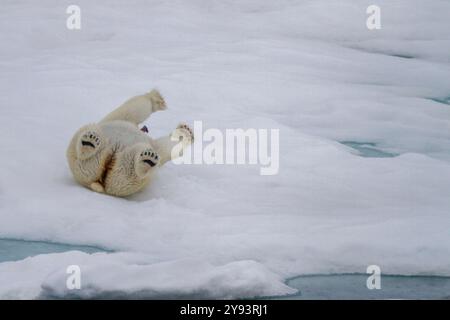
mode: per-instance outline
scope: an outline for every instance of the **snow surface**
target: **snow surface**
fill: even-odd
[[[0,149],[0,238],[35,240],[108,248],[114,253],[84,253],[77,251],[39,255],[15,262],[0,262],[0,298],[38,298],[44,296],[107,296],[232,298],[291,294],[296,291],[285,284],[284,279],[301,274],[364,272],[369,264],[379,264],[383,273],[450,276],[450,105],[450,34],[448,1],[376,1],[382,11],[382,30],[369,31],[366,27],[368,1],[221,0],[127,1],[76,1],[82,12],[82,30],[66,30],[66,9],[70,1],[3,1],[0,13]],[[161,89],[170,109],[153,115],[147,123],[153,136],[165,135],[180,121],[202,120],[204,128],[280,128],[280,174],[260,177],[258,166],[166,165],[144,192],[124,200],[87,191],[74,182],[66,165],[65,151],[72,134],[83,124],[96,121],[131,96],[143,93],[154,87]],[[398,156],[386,158],[363,157],[339,140],[367,144]],[[81,266],[83,290],[66,292],[66,266],[73,264]]]

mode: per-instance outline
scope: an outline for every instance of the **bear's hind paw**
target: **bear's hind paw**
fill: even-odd
[[[79,140],[78,148],[77,149],[79,158],[83,160],[91,157],[96,154],[100,147],[102,141],[99,134],[92,130],[89,130],[82,134]]]
[[[151,167],[152,167],[156,166],[159,162],[159,156],[154,150],[150,148],[146,148],[148,149],[143,150],[140,155],[140,160],[145,163]]]
[[[146,147],[139,152],[141,153],[138,153],[137,162],[135,167],[136,173],[139,177],[145,177],[146,175],[150,170],[158,165],[160,161],[160,157],[156,151],[155,151],[150,147]]]

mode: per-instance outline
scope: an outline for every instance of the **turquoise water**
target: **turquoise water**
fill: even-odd
[[[82,251],[87,253],[102,252],[109,251],[104,249],[92,246],[72,245],[39,241],[31,241],[7,239],[0,239],[0,262],[21,260],[33,256],[40,254],[57,253],[74,250]]]
[[[272,298],[270,299],[292,299],[296,300],[329,299],[345,300],[348,299],[450,299],[450,277],[422,276],[381,275],[381,288],[369,290],[365,284],[369,275],[365,274],[335,274],[333,275],[319,275],[301,276],[293,278],[287,281],[288,285],[299,290],[297,294],[282,297]]]
[[[384,151],[380,150],[375,143],[367,142],[344,141],[340,141],[340,143],[352,148],[358,151],[359,155],[363,157],[377,157],[382,158],[389,157],[393,157],[397,156],[397,154],[391,153]]]
[[[430,100],[440,103],[449,105],[450,103],[450,96],[446,96],[448,97],[438,98],[429,98]]]
[[[376,289],[370,290],[366,288],[367,274],[330,274],[328,275],[317,275],[301,276],[289,279],[287,282],[288,285],[299,290],[297,294],[280,297],[265,297],[269,299],[382,299],[450,299],[450,277],[420,276],[381,275],[381,289]],[[92,246],[71,245],[39,241],[31,241],[7,239],[0,239],[0,262],[15,261],[40,254],[56,253],[74,250],[79,250],[87,253],[102,252],[112,252],[101,248]],[[145,298],[145,293],[144,295],[139,298]]]

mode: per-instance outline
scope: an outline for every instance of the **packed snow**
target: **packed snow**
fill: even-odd
[[[0,298],[34,299],[43,297],[242,298],[291,294],[297,292],[284,281],[296,275],[365,272],[368,265],[377,264],[385,274],[450,276],[450,55],[449,1],[379,0],[382,29],[369,31],[366,26],[368,1],[294,0],[85,1],[75,1],[81,9],[81,30],[66,29],[68,1],[3,1],[0,13],[0,149],[0,238],[42,241],[107,248],[109,252],[89,253],[74,251],[41,254],[18,261],[0,262]],[[166,98],[169,110],[154,114],[146,123],[154,137],[167,134],[180,122],[203,121],[204,128],[259,128],[280,130],[280,166],[278,175],[261,176],[256,165],[165,165],[145,191],[123,200],[89,191],[73,182],[64,154],[73,132],[85,124],[97,121],[131,96],[146,92],[156,86]],[[80,265],[82,290],[68,290],[66,268],[70,265]],[[391,157],[365,157],[351,145],[366,145]]]

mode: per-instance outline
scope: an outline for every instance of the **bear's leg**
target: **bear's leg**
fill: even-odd
[[[128,100],[119,107],[106,116],[101,122],[107,122],[117,120],[121,120],[131,122],[137,125],[145,121],[152,113],[157,111],[166,109],[166,105],[164,99],[158,91],[154,89],[150,92],[145,94],[133,97]]]
[[[179,157],[183,155],[183,149],[190,145],[193,142],[194,138],[192,129],[188,125],[184,124],[179,124],[175,130],[168,136],[162,137],[158,139],[153,141],[155,147],[160,156],[160,161],[161,165],[169,161]]]
[[[85,160],[92,157],[98,153],[104,146],[105,142],[102,136],[100,128],[96,125],[89,125],[81,131],[78,137],[76,144],[76,151],[78,159]]]
[[[160,157],[150,144],[144,143],[138,143],[130,147],[129,147],[117,154],[111,171],[106,174],[104,185],[104,191],[108,194],[122,197],[130,195],[139,191],[147,185],[153,172],[156,170],[159,165]]]
[[[160,156],[150,145],[146,144],[137,144],[139,145],[135,148],[134,167],[135,172],[138,177],[143,178],[147,176],[149,172],[153,170],[159,165],[160,161]]]
[[[104,166],[111,154],[107,139],[103,134],[101,129],[98,125],[90,124],[79,129],[72,138],[66,153],[67,158],[70,169],[76,181],[87,187],[91,187],[91,184],[101,179],[102,172],[104,171]]]

